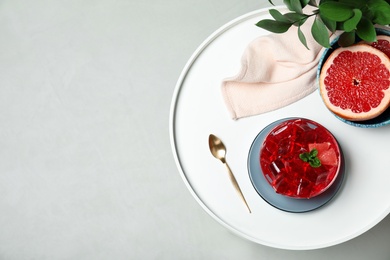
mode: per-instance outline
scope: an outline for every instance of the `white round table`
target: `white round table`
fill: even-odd
[[[235,19],[212,34],[195,52],[186,65],[178,81],[172,102],[170,120],[170,135],[173,152],[179,170],[188,189],[203,208],[215,219],[233,232],[254,242],[278,248],[303,250],[327,247],[349,240],[370,229],[387,216],[390,211],[390,177],[388,164],[390,141],[389,134],[390,126],[373,129],[366,129],[354,127],[341,122],[330,113],[323,104],[318,92],[313,93],[305,98],[289,106],[267,113],[235,121],[230,118],[222,98],[220,87],[222,79],[235,75],[239,69],[241,56],[248,43],[257,37],[269,33],[253,25],[258,21],[269,16],[268,9],[262,9]],[[346,165],[346,174],[344,182],[337,195],[326,205],[312,212],[300,213],[290,213],[279,210],[271,206],[260,197],[253,187],[248,175],[247,164],[248,151],[256,135],[267,125],[279,119],[287,117],[302,117],[314,120],[328,128],[339,141],[345,155]],[[231,185],[225,167],[209,153],[208,138],[210,133],[219,136],[227,147],[227,160],[252,210],[252,214],[249,213]]]

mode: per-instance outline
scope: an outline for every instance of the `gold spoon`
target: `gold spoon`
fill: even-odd
[[[225,158],[226,154],[226,148],[222,141],[219,138],[212,134],[210,134],[209,137],[209,144],[210,150],[213,156],[218,159],[224,164],[226,165],[229,175],[231,181],[234,187],[241,198],[245,204],[249,211],[250,214],[252,212],[251,211],[246,201],[238,184],[230,168],[227,163]]]

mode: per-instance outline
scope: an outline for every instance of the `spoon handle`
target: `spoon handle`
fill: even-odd
[[[223,163],[226,165],[229,175],[231,181],[234,187],[241,198],[245,204],[250,214],[251,212],[251,211],[248,205],[240,188],[229,166],[226,162]]]

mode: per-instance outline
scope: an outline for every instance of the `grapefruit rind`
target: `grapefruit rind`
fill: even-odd
[[[375,48],[369,45],[363,44],[357,44],[347,47],[341,47],[334,50],[330,55],[324,64],[321,70],[319,79],[320,93],[323,100],[328,109],[338,116],[347,120],[354,121],[362,121],[371,119],[376,117],[383,113],[390,105],[390,60],[388,56],[382,52]],[[328,75],[328,72],[334,62],[334,59],[342,53],[348,51],[355,53],[361,52],[365,53],[369,53],[379,57],[380,61],[381,62],[377,64],[383,64],[389,73],[387,73],[387,78],[383,79],[388,81],[387,88],[382,89],[384,95],[382,99],[379,104],[375,107],[371,107],[368,111],[363,111],[358,113],[347,107],[342,108],[332,103],[329,97],[328,93],[329,87],[325,83],[325,79]],[[352,87],[343,85],[342,87],[347,89]],[[353,78],[351,75],[351,86],[352,84]],[[348,66],[352,66],[354,64],[348,64]],[[345,93],[346,95],[350,95],[351,91],[350,93]],[[361,70],[368,69],[366,68],[361,68]]]

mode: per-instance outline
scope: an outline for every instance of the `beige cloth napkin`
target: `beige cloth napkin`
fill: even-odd
[[[233,119],[256,115],[277,109],[288,105],[306,96],[311,93],[316,89],[315,82],[317,66],[323,50],[323,48],[312,38],[311,31],[312,20],[308,20],[301,28],[307,40],[307,44],[310,50],[306,49],[299,40],[297,31],[297,27],[293,26],[285,33],[281,34],[271,34],[257,38],[246,47],[241,60],[241,68],[238,74],[234,77],[223,80],[222,85],[222,93],[227,107]]]

